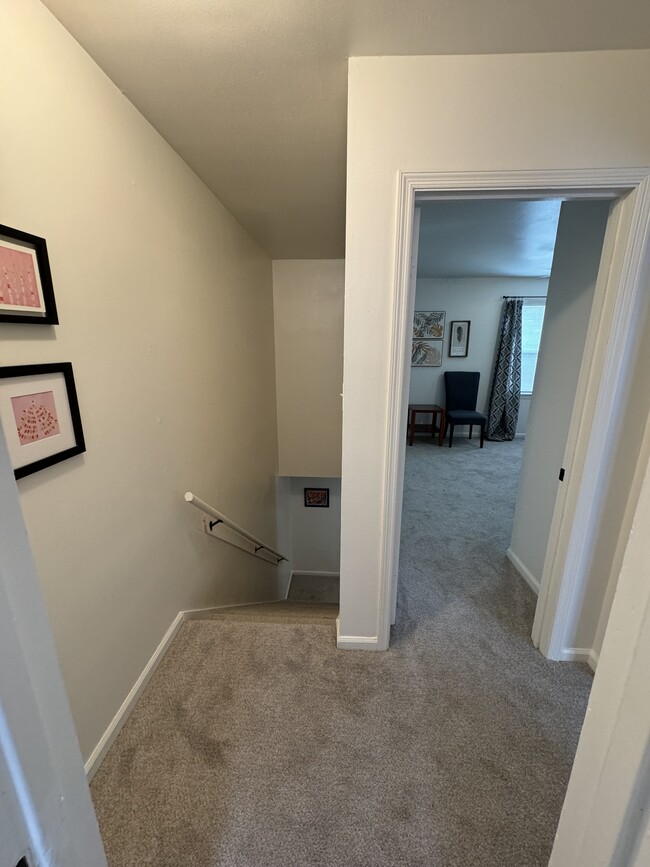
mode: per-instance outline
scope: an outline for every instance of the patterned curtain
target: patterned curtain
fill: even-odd
[[[522,318],[523,298],[509,298],[504,301],[500,333],[498,343],[496,360],[490,396],[486,435],[489,440],[501,441],[514,439],[518,418],[520,401],[522,334]]]

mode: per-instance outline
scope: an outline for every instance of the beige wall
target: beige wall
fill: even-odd
[[[182,500],[189,488],[264,539],[275,540],[276,431],[271,261],[41,4],[33,0],[3,2],[3,48],[0,54],[0,163],[2,167],[0,222],[47,238],[61,325],[56,327],[0,325],[0,363],[4,365],[68,360],[73,362],[88,453],[19,481],[21,500],[83,752],[89,755],[179,610],[277,596],[277,574],[272,567],[198,533],[199,514]]]
[[[340,633],[371,639],[378,634],[380,578],[391,566],[382,562],[385,475],[388,429],[389,358],[384,348],[389,345],[394,309],[398,171],[456,172],[641,166],[650,164],[650,115],[646,110],[650,81],[650,50],[526,55],[354,58],[349,63],[348,140],[343,458]],[[372,334],[372,340],[360,340],[361,334]]]
[[[344,260],[275,260],[273,266],[274,327],[275,331],[279,465],[279,475],[314,477],[341,477],[341,396],[342,391]]]

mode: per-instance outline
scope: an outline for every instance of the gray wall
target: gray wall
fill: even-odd
[[[533,399],[532,399],[510,550],[521,562],[538,584],[541,578],[559,481],[558,474],[563,460],[600,260],[605,229],[609,211],[609,202],[569,202],[562,205],[552,270],[549,283],[544,326],[538,361]]]

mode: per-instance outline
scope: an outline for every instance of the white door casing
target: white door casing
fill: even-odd
[[[411,241],[409,268],[410,279],[409,302],[407,313],[407,321],[412,322],[415,308],[418,259],[419,253],[419,236],[421,212],[420,207],[415,207],[413,213],[413,220],[411,230]],[[395,625],[397,614],[398,572],[399,566],[399,543],[395,547],[393,555],[391,603],[391,625]],[[410,375],[411,344],[407,341],[406,346],[407,355],[404,365],[404,378],[402,398],[402,416],[406,417],[408,406]],[[406,440],[404,437],[400,445],[398,475],[403,479],[405,467]],[[397,511],[396,518],[395,537],[399,540],[401,534],[402,508]]]
[[[397,216],[396,271],[390,351],[391,379],[389,383],[382,560],[379,583],[378,649],[388,648],[399,546],[399,533],[403,483],[403,445],[406,435],[405,390],[408,391],[408,373],[405,369],[414,299],[410,279],[410,257],[413,215],[416,192],[438,199],[562,197],[578,199],[610,197],[619,199],[610,215],[563,467],[567,469],[565,484],[560,486],[552,524],[534,631],[534,641],[548,658],[561,659],[565,631],[573,621],[572,600],[578,600],[588,564],[583,547],[595,529],[613,430],[613,417],[602,410],[611,404],[611,394],[625,392],[616,386],[624,378],[634,352],[635,314],[640,305],[642,268],[647,251],[650,215],[650,169],[463,173],[400,173]]]
[[[30,867],[105,867],[106,862],[53,641],[20,507],[17,489],[2,432],[0,428],[0,608],[0,805],[3,836],[0,850],[4,859],[27,854]]]

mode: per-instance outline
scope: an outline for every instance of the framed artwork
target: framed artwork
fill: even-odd
[[[0,224],[0,322],[26,323],[51,325],[58,324],[58,320],[46,243],[45,239]]]
[[[86,451],[72,367],[69,362],[60,363],[2,367],[0,371],[0,418],[15,476],[18,479]]]
[[[304,503],[305,507],[329,508],[329,488],[304,488]]]
[[[471,322],[466,319],[461,321],[452,321],[450,325],[449,357],[467,357],[468,353],[469,338],[470,326]]]
[[[443,340],[426,340],[414,339],[412,345],[412,352],[411,367],[440,367],[442,364],[443,350]]]
[[[444,311],[422,311],[414,313],[413,339],[444,339],[445,315]]]

